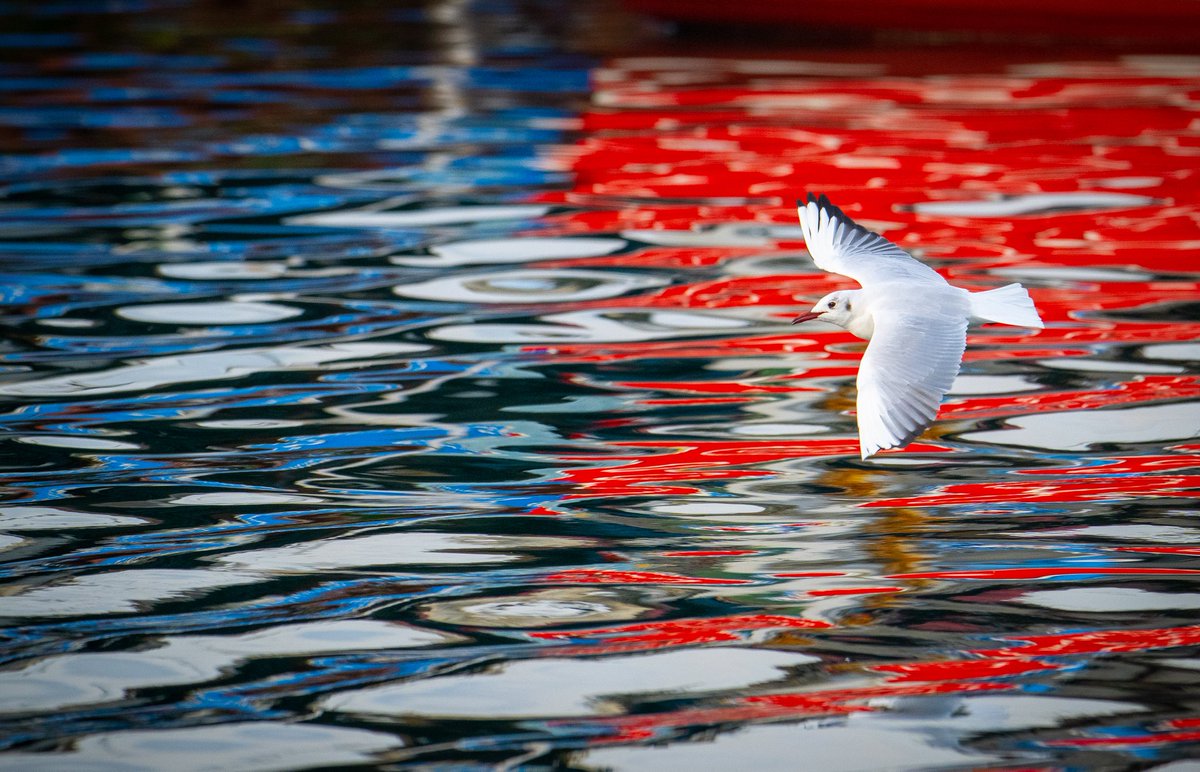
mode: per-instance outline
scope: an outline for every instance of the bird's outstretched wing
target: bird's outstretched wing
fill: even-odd
[[[945,280],[934,271],[888,240],[855,223],[822,194],[819,198],[810,193],[806,202],[797,201],[799,218],[808,251],[819,268],[854,279],[864,286],[889,281],[920,281],[946,284]]]
[[[951,387],[959,369],[966,342],[967,316],[965,312],[965,295],[960,297],[951,292],[934,292],[930,298],[898,298],[872,307],[875,320],[874,333],[862,359],[857,380],[857,415],[861,454],[864,459],[883,449],[906,446],[936,418],[941,400]]]

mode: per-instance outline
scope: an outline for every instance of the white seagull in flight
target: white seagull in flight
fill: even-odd
[[[862,358],[857,379],[857,419],[863,460],[883,449],[905,447],[933,421],[960,368],[969,322],[987,321],[1032,328],[1044,326],[1026,290],[1018,283],[976,293],[948,284],[944,278],[883,237],[855,223],[823,195],[818,198],[809,193],[807,202],[798,202],[799,219],[808,251],[818,268],[854,279],[863,289],[837,291],[824,296],[810,311],[796,317],[792,324],[818,319],[841,327],[870,342]]]

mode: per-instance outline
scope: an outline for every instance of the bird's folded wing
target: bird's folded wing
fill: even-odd
[[[809,193],[807,202],[797,202],[800,222],[808,251],[819,268],[851,278],[863,285],[888,281],[926,281],[944,284],[945,280],[935,272],[886,239],[855,223],[823,195],[818,198]]]
[[[862,458],[867,458],[882,449],[905,446],[928,426],[936,416],[941,400],[951,387],[959,369],[966,342],[967,316],[952,302],[952,308],[940,308],[936,297],[923,306],[920,298],[911,298],[911,304],[888,303],[874,310],[874,333],[862,360],[857,381],[857,417]]]

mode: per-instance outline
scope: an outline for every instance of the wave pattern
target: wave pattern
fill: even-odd
[[[10,335],[0,351],[0,568],[2,768],[265,769],[495,765],[576,768],[788,768],[798,753],[820,768],[1145,768],[1194,755],[1200,709],[1189,688],[1200,669],[1200,532],[1194,524],[1200,427],[1195,156],[1200,60],[1106,55],[1091,61],[1013,62],[997,50],[952,73],[869,49],[848,65],[806,51],[769,59],[688,54],[591,60],[568,49],[600,10],[573,7],[564,21],[507,2],[433,5],[430,10],[274,7],[233,23],[221,4],[142,2],[112,13],[66,2],[43,6],[40,26],[6,6],[0,170],[0,307]],[[844,282],[811,266],[791,203],[804,190],[821,191],[964,287],[1027,284],[1047,329],[980,328],[938,422],[907,451],[859,461],[851,407],[860,345],[842,332],[789,327],[792,314]]]

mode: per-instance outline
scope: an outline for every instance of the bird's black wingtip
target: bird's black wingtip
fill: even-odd
[[[817,194],[808,192],[806,200],[797,199],[796,203],[799,208],[803,209],[809,204],[815,203],[819,211],[823,210],[831,216],[836,217],[842,220],[849,220],[839,207],[833,204],[825,193]]]
[[[820,207],[824,208],[833,206],[828,196],[824,194],[816,194],[808,192],[805,199],[796,199],[796,206],[803,207],[810,203],[815,203]]]

